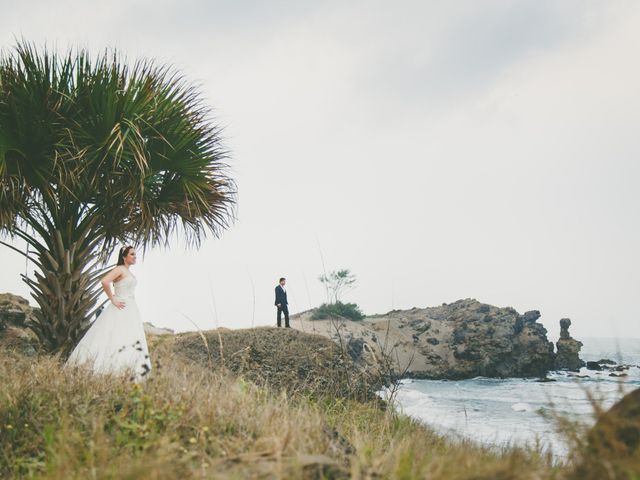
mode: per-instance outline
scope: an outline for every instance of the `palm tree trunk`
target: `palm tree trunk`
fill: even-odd
[[[41,346],[47,352],[59,352],[67,356],[89,326],[91,319],[97,310],[96,304],[101,292],[99,281],[104,269],[98,267],[102,260],[96,250],[99,243],[95,234],[93,221],[88,220],[80,222],[67,221],[65,227],[49,230],[48,235],[36,237],[37,231],[43,229],[41,225],[31,225],[36,233],[32,236],[23,230],[15,230],[15,234],[25,240],[35,252],[35,257],[23,253],[37,268],[33,278],[22,275],[23,281],[30,287],[33,297],[39,308],[34,311],[34,320],[28,324],[40,340]]]

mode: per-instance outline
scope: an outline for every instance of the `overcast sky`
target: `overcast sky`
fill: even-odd
[[[499,306],[512,306],[521,312],[537,308],[552,337],[557,336],[559,318],[571,317],[573,336],[640,336],[640,62],[640,3],[635,1],[406,1],[402,2],[204,1],[0,1],[0,45],[8,49],[19,37],[56,47],[83,46],[95,51],[114,46],[130,58],[149,57],[171,64],[199,85],[223,129],[239,191],[238,221],[221,239],[206,241],[199,251],[186,252],[178,238],[170,250],[153,250],[133,270],[139,280],[137,299],[145,320],[178,330],[274,324],[273,289],[281,275],[288,278],[290,308],[294,313],[320,304],[326,296],[316,277],[325,269],[350,268],[358,277],[357,287],[344,297],[370,314],[403,308],[431,306],[470,297]],[[22,257],[1,247],[0,290],[29,295],[18,276],[26,269]]]

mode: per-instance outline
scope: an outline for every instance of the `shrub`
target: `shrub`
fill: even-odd
[[[339,301],[335,303],[324,303],[312,314],[312,320],[319,320],[339,317],[357,321],[362,320],[365,316],[361,311],[357,304],[353,303],[343,303]]]

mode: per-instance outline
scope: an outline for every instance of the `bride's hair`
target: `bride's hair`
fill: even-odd
[[[124,260],[125,258],[133,247],[131,246],[124,246],[119,250],[117,265],[124,265]]]

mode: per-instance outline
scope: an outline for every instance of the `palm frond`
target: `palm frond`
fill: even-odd
[[[217,236],[233,222],[237,189],[227,166],[228,153],[222,144],[221,134],[197,88],[170,67],[145,60],[128,65],[117,52],[109,52],[93,57],[85,50],[75,48],[62,55],[23,41],[11,52],[0,57],[0,232],[26,240],[36,253],[41,271],[37,279],[28,281],[39,303],[60,297],[57,306],[43,306],[43,322],[51,316],[61,316],[67,301],[80,302],[77,292],[69,297],[68,287],[87,288],[86,278],[71,271],[84,272],[92,255],[110,247],[117,241],[128,239],[143,247],[166,244],[179,233],[188,245],[197,246],[208,235]],[[88,294],[82,304],[95,298]],[[52,333],[50,325],[40,331]]]

